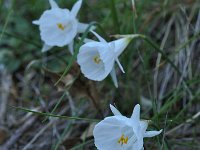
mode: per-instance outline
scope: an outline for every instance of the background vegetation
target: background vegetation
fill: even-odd
[[[48,1],[40,0],[0,0],[0,78],[1,82],[0,91],[0,149],[5,150],[26,150],[30,149],[37,150],[76,149],[81,150],[95,149],[92,132],[95,122],[111,114],[109,108],[109,104],[114,103],[119,110],[125,115],[130,116],[133,108],[135,104],[140,103],[142,108],[142,119],[151,119],[149,129],[164,129],[163,135],[150,139],[145,139],[145,149],[152,150],[158,149],[169,150],[196,150],[200,149],[200,110],[200,15],[200,1],[196,0],[135,0],[136,5],[133,10],[131,0],[84,0],[83,4],[78,16],[79,20],[87,23],[93,21],[97,22],[101,28],[97,27],[96,31],[109,41],[115,39],[109,35],[122,34],[132,34],[136,33],[144,35],[150,39],[152,44],[142,38],[134,39],[119,59],[124,67],[126,73],[123,74],[117,69],[119,88],[115,88],[110,77],[101,82],[94,82],[87,79],[80,73],[80,69],[76,62],[72,60],[67,47],[60,48],[56,47],[46,53],[41,53],[42,41],[41,43],[38,27],[32,24],[32,21],[39,18],[43,11],[50,8]],[[77,0],[56,0],[61,8],[70,8]],[[67,74],[62,78],[60,78],[66,68],[68,68]],[[93,38],[92,34],[88,34],[89,38]],[[60,79],[60,83],[55,84]],[[73,116],[70,118],[65,116]]]

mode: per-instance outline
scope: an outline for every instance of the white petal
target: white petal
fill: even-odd
[[[119,116],[118,115],[122,116],[122,115],[114,106],[110,104],[110,108],[112,112],[115,116]]]
[[[114,84],[117,89],[118,87],[118,81],[117,80],[115,68],[113,66],[113,68],[110,74]]]
[[[135,136],[132,136],[134,137],[130,137],[132,138],[130,139],[128,144],[125,150],[143,150],[143,143],[144,145],[143,137],[139,137],[139,138]]]
[[[144,137],[153,137],[160,134],[162,132],[162,128],[160,131],[149,131],[145,132]]]
[[[132,39],[133,38],[128,37],[130,38],[124,38],[113,41],[108,44],[114,43],[115,47],[116,58],[117,57],[125,50],[125,49],[128,45]]]
[[[103,62],[105,67],[105,71],[107,75],[111,73],[112,69],[113,69],[115,60],[114,59],[114,55],[110,49],[109,50],[106,46],[101,48],[98,48],[98,49],[100,56]]]
[[[131,118],[132,119],[136,121],[137,122],[141,121],[140,120],[140,105],[138,104],[134,107],[133,112]]]
[[[53,47],[45,44],[44,43],[42,50],[42,52],[45,52],[51,49]]]
[[[144,142],[143,139],[143,137],[139,139],[138,138],[138,142],[137,145],[138,143],[138,148],[136,149],[141,150],[143,149]]]
[[[39,20],[36,20],[32,21],[33,24],[38,25],[40,24]]]
[[[82,23],[78,23],[78,32],[81,33],[85,32],[89,25],[89,24]],[[95,28],[95,26],[92,26],[90,29],[90,31],[94,30]]]
[[[65,9],[55,8],[57,9],[46,10],[42,15],[40,19],[40,24],[39,29],[40,27],[40,33],[42,41],[48,45],[53,46],[57,46],[62,47],[72,42],[72,41],[75,37],[77,33],[77,29],[78,23],[76,19],[72,16],[70,14],[69,10]],[[56,23],[61,23],[64,27],[65,25],[64,29],[61,30]]]
[[[107,43],[99,42],[98,41],[99,45],[97,48],[100,55],[100,57],[104,64],[105,68],[105,72],[107,75],[110,74],[110,73],[112,70],[114,66],[115,58],[114,52],[110,49],[110,47]]]
[[[49,0],[49,2],[51,6],[51,8],[59,8],[57,4],[54,0]]]
[[[100,42],[107,43],[105,40],[106,39],[104,39],[99,35],[95,32],[93,31],[91,31],[98,39]]]
[[[119,148],[117,143],[118,139],[121,135],[120,129],[123,125],[123,122],[118,121],[116,118],[112,117],[108,117],[106,118],[95,126],[93,133],[95,142],[95,146],[100,150],[110,150],[110,148],[118,150]]]
[[[71,13],[76,17],[79,11],[82,4],[82,0],[78,0],[74,5],[72,8]]]
[[[141,123],[140,124],[141,133],[144,137],[145,132],[146,132],[148,125],[148,121],[143,120],[139,122]]]
[[[73,48],[74,44],[74,41],[70,42],[72,43],[69,43],[68,47],[71,54],[73,55],[74,53],[74,46]]]
[[[148,126],[148,122],[146,121],[140,121],[140,125],[142,134],[144,134],[145,133]]]
[[[100,150],[110,150],[111,148],[114,150],[120,150],[123,148],[121,144],[118,143],[119,138],[123,135],[122,134],[129,136],[134,134],[131,126],[126,125],[126,119],[129,119],[122,116],[114,116],[110,117],[107,117],[102,121],[95,126],[93,133],[96,147]]]
[[[114,65],[115,59],[114,52],[112,51],[107,43],[99,42],[88,42],[90,43],[86,43],[80,47],[79,53],[77,57],[78,64],[80,65],[82,73],[89,79],[96,81],[101,81],[106,78],[111,71]],[[96,56],[101,61],[98,63],[96,63],[94,60]]]
[[[122,63],[120,63],[118,58],[116,58],[116,61],[120,69],[124,74],[125,72],[121,64]]]
[[[84,75],[86,77],[89,79],[96,81],[101,81],[111,72],[106,72],[105,65],[104,67],[104,62],[101,60],[99,64],[96,64],[94,61],[94,57],[99,56],[100,56],[99,52],[97,48],[101,45],[99,42],[90,42],[81,46],[79,52],[77,56],[77,61],[81,68],[81,71]]]

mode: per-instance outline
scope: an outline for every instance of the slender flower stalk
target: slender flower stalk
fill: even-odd
[[[44,43],[44,45],[41,52],[45,52],[49,50],[54,46],[62,47],[66,45],[68,45],[70,53],[73,54],[73,48],[74,40],[75,36],[79,33],[83,33],[86,29],[88,26],[88,24],[80,23],[76,18],[81,6],[82,2],[82,0],[78,0],[74,5],[71,10],[59,8],[55,1],[53,0],[49,0],[50,6],[51,4],[51,9],[49,10],[44,11],[39,20],[33,21],[33,24],[39,25],[40,32],[41,38]]]
[[[148,126],[148,122],[143,120],[140,120],[140,106],[138,103],[134,108],[132,115],[130,118],[128,118],[122,115],[114,106],[110,105],[110,108],[114,115],[115,116],[107,117],[96,125],[93,132],[94,137],[95,141],[95,145],[98,149],[99,150],[111,150],[109,149],[118,150],[143,150],[143,138],[146,137],[152,137],[157,135],[161,133],[162,131],[163,130],[157,131],[146,131],[146,130]]]
[[[118,65],[122,72],[125,73],[123,68],[118,58],[127,46],[131,40],[133,38],[123,38],[110,42],[106,42],[101,36],[96,33],[92,31],[93,34],[97,37],[99,41],[87,40],[85,41],[86,43],[80,47],[80,49],[77,57],[77,61],[81,68],[82,73],[89,79],[96,81],[101,81],[107,77],[110,74],[114,83],[117,88],[118,84],[117,80],[114,65],[116,61]]]
[[[136,11],[135,2],[135,0],[131,0],[132,2],[132,7],[133,11]]]

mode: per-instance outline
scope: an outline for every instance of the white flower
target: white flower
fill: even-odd
[[[131,117],[129,118],[122,116],[122,115],[114,106],[110,105],[111,110],[115,116],[107,117],[95,126],[93,133],[95,141],[95,145],[98,149],[99,150],[112,150],[110,149],[117,150],[142,150],[143,148],[143,138],[146,137],[152,137],[157,135],[161,133],[162,131],[163,130],[157,131],[146,131],[146,130],[148,126],[148,122],[146,121],[140,120],[140,106],[141,105],[137,104],[134,109]]]
[[[54,46],[62,47],[68,44],[70,52],[73,54],[73,41],[77,33],[81,33],[85,31],[88,26],[88,24],[79,23],[77,19],[76,18],[78,12],[81,6],[82,2],[82,0],[78,0],[74,5],[71,11],[67,9],[60,9],[54,0],[49,0],[50,6],[51,4],[51,9],[49,10],[44,11],[39,20],[33,21],[34,24],[39,25],[40,32],[41,38],[44,43],[44,45],[42,49],[43,52],[47,51],[50,49]]]
[[[124,73],[123,67],[121,65],[118,59],[118,58],[123,51],[127,46],[131,40],[131,38],[130,37],[126,38],[122,38],[108,43],[100,36],[96,33],[92,31],[93,34],[97,37],[99,41],[87,40],[85,44],[81,46],[77,57],[77,61],[81,68],[81,70],[85,77],[92,80],[97,81],[101,81],[107,77],[110,73],[116,87],[118,87],[117,79],[116,77],[116,73],[114,67],[115,61],[118,64],[122,72]]]

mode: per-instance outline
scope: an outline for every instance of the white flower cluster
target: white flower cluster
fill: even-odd
[[[114,107],[111,104],[110,107],[114,115],[115,116],[107,117],[102,121],[95,126],[94,133],[95,143],[96,147],[100,150],[108,150],[112,149],[117,150],[143,150],[143,137],[152,137],[161,133],[163,130],[157,131],[146,131],[148,125],[147,121],[140,120],[140,105],[136,105],[133,111],[131,118],[123,117],[120,112]],[[81,71],[88,79],[96,81],[101,81],[107,77],[110,73],[115,86],[118,87],[118,84],[114,64],[115,66],[115,61],[122,72],[125,73],[124,69],[120,63],[118,58],[128,45],[132,39],[131,37],[123,38],[114,41],[108,42],[95,32],[93,31],[94,27],[90,30],[96,37],[98,41],[91,40],[89,39],[85,39],[85,43],[80,47],[79,52],[77,56],[77,61],[80,66]],[[82,0],[78,0],[74,5],[71,10],[59,8],[54,0],[49,0],[52,9],[44,11],[39,20],[33,21],[33,24],[39,25],[40,34],[41,38],[44,43],[42,50],[42,52],[46,52],[55,46],[62,47],[68,45],[70,53],[73,54],[74,50],[73,46],[74,44],[74,39],[78,33],[83,33],[88,28],[89,24],[80,23],[77,18],[77,15],[80,9],[82,4]]]
[[[78,0],[73,6],[71,11],[67,9],[63,9],[58,7],[54,0],[49,0],[50,5],[52,9],[44,11],[39,20],[33,21],[33,24],[39,25],[40,32],[41,38],[44,43],[42,50],[43,53],[49,50],[54,46],[62,47],[68,45],[70,53],[73,54],[74,50],[73,46],[74,44],[74,39],[78,33],[83,33],[88,28],[88,24],[81,23],[76,19],[77,14],[80,9],[83,0]],[[97,81],[101,81],[107,77],[109,73],[110,74],[114,83],[117,88],[118,84],[114,67],[116,61],[123,73],[124,73],[123,68],[118,59],[119,56],[127,46],[131,40],[131,38],[124,38],[114,41],[108,43],[101,37],[93,31],[92,31],[95,27],[91,28],[91,32],[97,37],[99,41],[85,40],[86,43],[80,47],[79,53],[77,59],[77,61],[81,68],[81,70],[85,77],[91,80]]]

